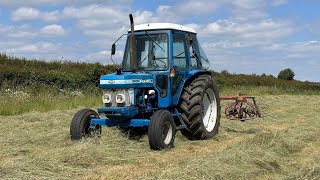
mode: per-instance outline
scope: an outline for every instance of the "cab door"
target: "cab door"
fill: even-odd
[[[172,34],[172,43],[173,41],[172,48],[172,54],[173,66],[175,70],[175,75],[172,79],[171,83],[171,93],[173,100],[173,104],[175,105],[178,103],[180,95],[179,94],[181,88],[183,88],[184,80],[186,77],[188,73],[189,64],[188,57],[188,51],[186,43],[186,36],[184,33],[176,32]]]

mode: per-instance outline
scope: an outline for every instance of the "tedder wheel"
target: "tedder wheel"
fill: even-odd
[[[88,137],[92,135],[95,135],[99,137],[101,134],[101,127],[100,125],[96,125],[94,128],[90,128],[91,119],[94,118],[99,118],[99,115],[94,111],[90,109],[82,109],[75,114],[72,120],[70,127],[70,131],[71,139],[74,140],[79,140],[79,139]]]
[[[241,108],[239,112],[239,119],[242,121],[246,121],[242,118],[246,118],[246,112],[245,108]]]
[[[184,89],[182,93],[180,102],[179,111],[181,112],[181,116],[183,120],[187,126],[187,129],[184,129],[180,132],[188,138],[194,140],[207,139],[212,137],[218,133],[218,129],[220,125],[220,102],[219,93],[217,85],[212,76],[206,74],[204,75],[200,75],[191,81]]]
[[[173,147],[176,129],[176,125],[175,124],[172,116],[170,112],[166,110],[157,110],[151,117],[150,124],[148,129],[148,133],[149,143],[151,149],[158,150]]]

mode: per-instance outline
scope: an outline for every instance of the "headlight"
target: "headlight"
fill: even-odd
[[[125,103],[125,95],[123,94],[118,94],[116,97],[116,103],[121,104]]]
[[[103,103],[107,104],[111,103],[111,99],[112,101],[111,96],[110,94],[104,94],[102,98],[103,102]]]
[[[148,95],[152,95],[155,94],[155,90],[148,90]]]

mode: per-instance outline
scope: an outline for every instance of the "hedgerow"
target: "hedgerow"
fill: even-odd
[[[46,87],[61,89],[80,89],[80,90],[96,88],[99,84],[99,78],[101,73],[105,74],[113,72],[118,67],[115,65],[103,65],[99,63],[74,62],[68,61],[58,61],[30,60],[23,58],[12,57],[5,54],[0,54],[0,87],[10,88],[23,87],[31,87],[36,88],[45,86]],[[305,92],[303,91],[319,93],[320,91],[320,83],[306,82],[297,81],[297,80],[288,81],[276,78],[270,75],[268,76],[264,74],[260,76],[255,74],[251,75],[240,74],[222,73],[214,72],[213,70],[212,74],[217,81],[220,88],[228,88],[230,87],[235,88],[238,86],[246,86],[255,87],[262,86],[278,88],[282,89],[288,92]]]

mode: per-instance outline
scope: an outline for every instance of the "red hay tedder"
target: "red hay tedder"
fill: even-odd
[[[255,97],[251,96],[246,96],[243,94],[239,94],[239,96],[222,96],[221,95],[220,100],[229,100],[233,101],[226,107],[225,112],[226,118],[230,119],[231,120],[239,120],[243,121],[256,118],[261,117],[261,114],[258,107],[256,102]],[[249,100],[252,100],[252,102],[247,101]]]

